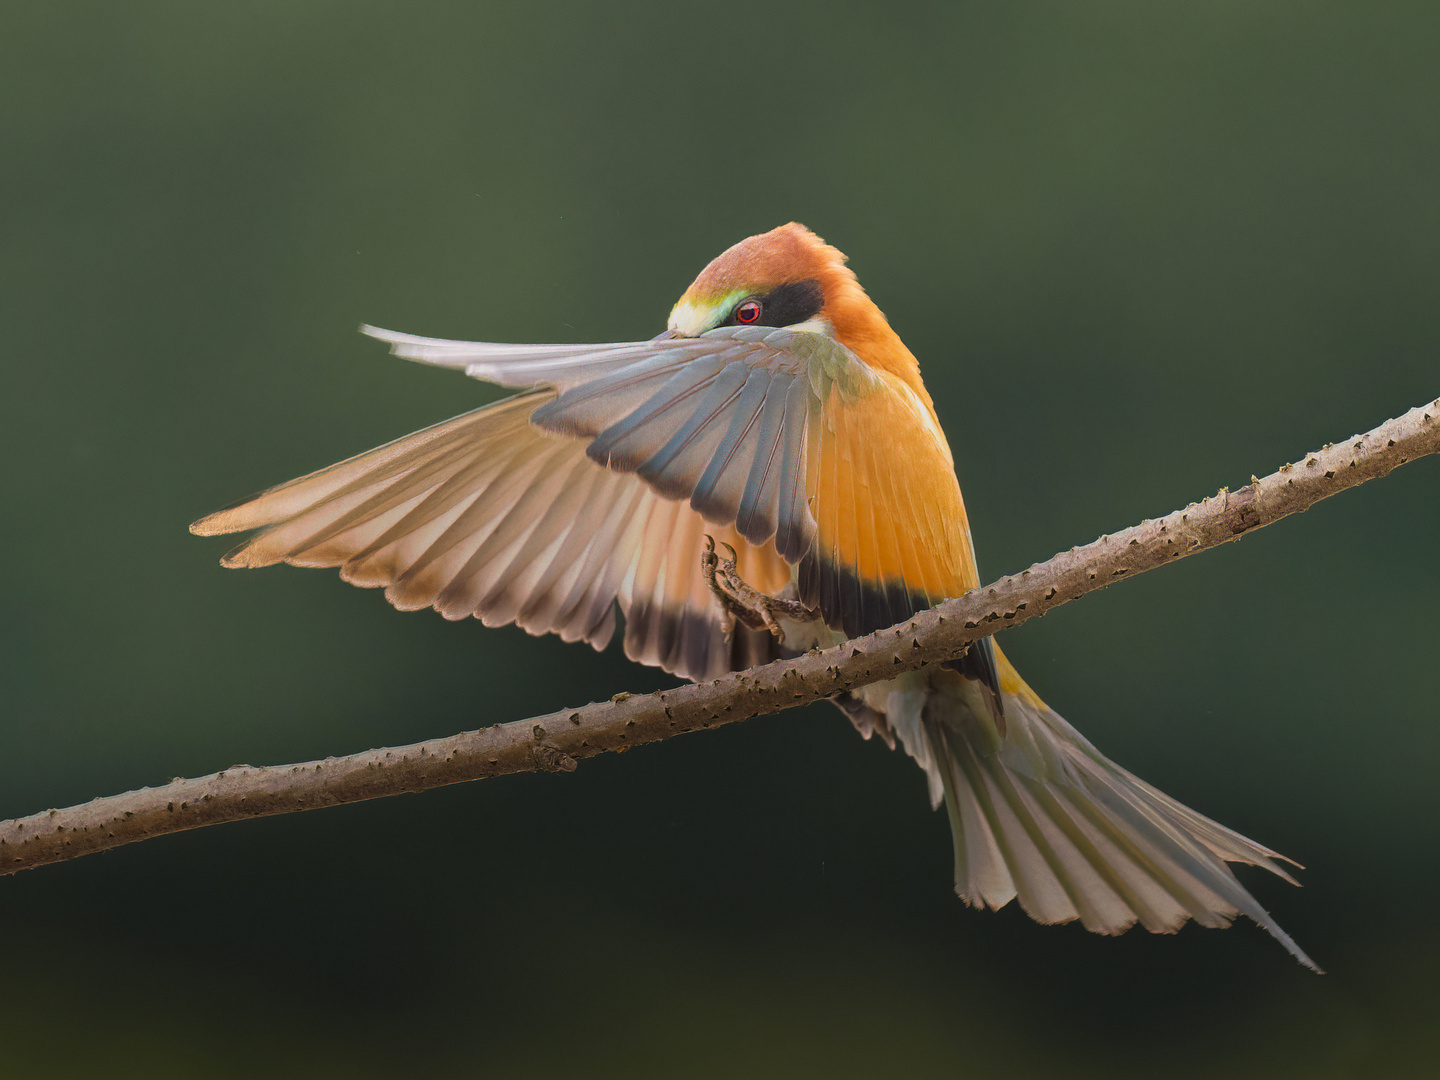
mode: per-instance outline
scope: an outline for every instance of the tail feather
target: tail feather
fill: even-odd
[[[1087,928],[1101,933],[1119,933],[1139,918],[1149,926],[1159,921],[1143,892],[1125,879],[1124,861],[1105,835],[1087,834],[1046,787],[1006,769],[989,767],[996,758],[979,753],[968,740],[948,736],[942,726],[934,723],[931,736],[945,747],[941,760],[960,769],[966,783],[952,783],[946,796],[977,805],[990,828],[994,843],[985,847],[1000,855],[1001,864],[983,869],[991,877],[1004,873],[1010,888],[997,892],[984,888],[984,878],[957,874],[957,892],[970,902],[995,907],[1017,896],[1025,911],[1043,923],[1060,923],[1080,919]],[[996,794],[1003,800],[1004,814],[998,812]]]
[[[1225,927],[1242,913],[1267,930],[1304,966],[1320,970],[1233,875],[1228,861],[1260,866],[1293,883],[1294,879],[1276,861],[1285,857],[1185,807],[1107,759],[1027,687],[997,650],[1005,695],[1003,735],[983,709],[971,679],[933,685],[919,720],[926,751],[918,757],[944,796],[954,838],[956,891],[968,904],[998,909],[1014,898],[1040,923],[1079,921],[1091,931],[1117,935],[1138,922],[1153,933],[1173,933],[1188,919],[1208,927]],[[901,719],[899,730],[908,747],[914,747],[916,731]]]

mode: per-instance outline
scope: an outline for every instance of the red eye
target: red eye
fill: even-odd
[[[748,300],[738,305],[734,312],[734,317],[737,322],[743,324],[755,324],[762,314],[762,306],[758,301]]]

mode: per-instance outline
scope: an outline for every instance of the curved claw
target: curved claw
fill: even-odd
[[[718,544],[728,555],[722,556],[717,553],[717,542],[706,533],[704,550],[701,556],[701,570],[707,585],[721,607],[722,627],[728,640],[737,620],[752,629],[766,629],[783,642],[784,631],[777,619],[777,613],[799,618],[813,617],[813,612],[797,601],[770,596],[759,591],[744,581],[737,569],[738,553],[732,544],[723,541]]]
[[[714,538],[710,535],[704,534],[705,545],[700,558],[702,577],[720,607],[721,615],[721,629],[724,640],[729,641],[733,635],[735,622],[734,609],[734,598],[727,592],[718,579],[720,572],[720,561],[716,554]]]

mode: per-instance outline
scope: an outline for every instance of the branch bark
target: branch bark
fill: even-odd
[[[1438,399],[1340,444],[1331,444],[1233,492],[1224,489],[1196,504],[1069,551],[932,609],[898,626],[831,648],[703,683],[641,696],[620,693],[610,700],[435,740],[298,764],[261,767],[239,765],[214,773],[0,823],[0,873],[10,873],[201,826],[361,801],[509,773],[574,770],[581,759],[794,707],[957,656],[973,641],[1041,614],[1096,589],[1235,539],[1422,456],[1440,452],[1440,403]]]

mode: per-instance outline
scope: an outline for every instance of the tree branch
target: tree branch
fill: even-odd
[[[611,700],[436,740],[292,765],[257,767],[240,765],[215,773],[0,823],[0,873],[10,873],[204,825],[349,803],[509,773],[575,770],[580,759],[797,706],[957,656],[973,641],[1036,616],[1106,585],[1235,539],[1440,448],[1439,399],[1340,444],[1331,445],[1248,485],[1066,552],[867,637],[716,680],[641,696],[620,693]]]

